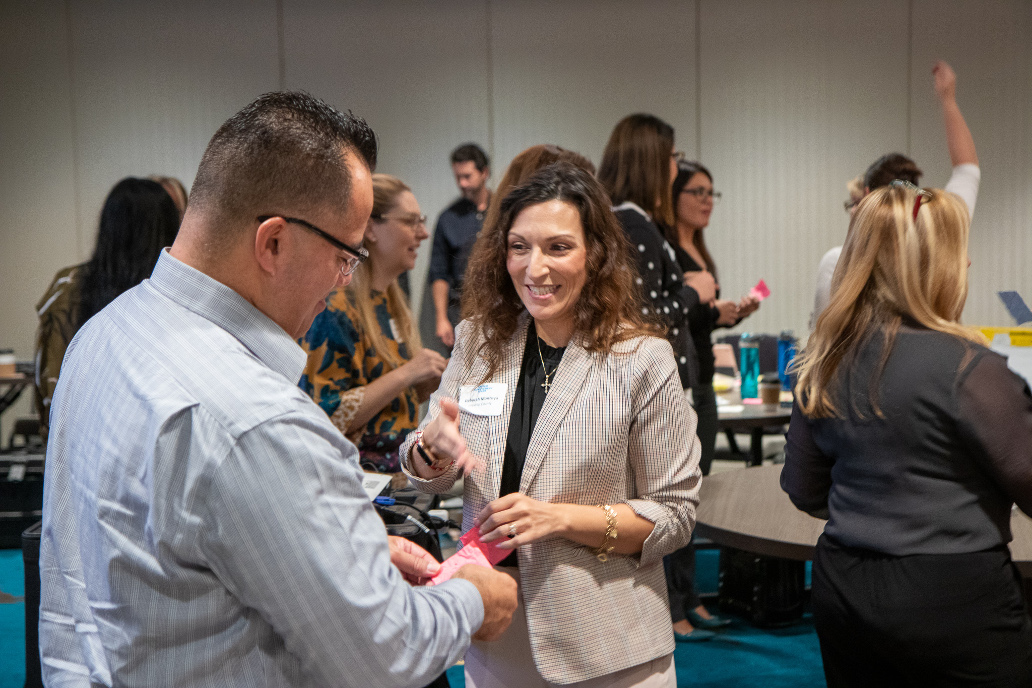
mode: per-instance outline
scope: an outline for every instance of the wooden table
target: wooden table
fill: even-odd
[[[815,545],[826,523],[797,509],[780,486],[781,465],[769,465],[723,472],[707,476],[702,482],[696,532],[719,544],[763,555],[798,560],[812,560]],[[1032,519],[1016,509],[1012,512],[1011,524],[1013,540],[1010,544],[1012,558],[1023,576],[1032,579]]]
[[[730,406],[718,405],[718,430],[747,433],[751,434],[749,466],[762,466],[763,457],[762,442],[765,427],[787,424],[791,417],[791,406],[744,405],[740,403],[736,398],[725,397],[731,402]],[[728,408],[741,409],[728,412]]]

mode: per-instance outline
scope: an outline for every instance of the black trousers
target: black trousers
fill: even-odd
[[[1021,580],[1006,548],[976,553],[896,557],[841,546],[823,535],[818,542],[813,570],[812,603],[828,687],[963,686],[1032,687],[1032,626],[1023,599]]]
[[[715,452],[715,443],[718,430],[718,410],[715,392],[713,388],[711,379],[708,383],[692,386],[693,405],[698,418],[697,433],[701,449],[700,466],[703,476],[709,475]]]

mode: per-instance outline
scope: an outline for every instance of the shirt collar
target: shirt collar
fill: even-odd
[[[638,205],[630,201],[626,201],[610,209],[614,212],[616,212],[629,209],[637,212],[650,221],[652,221],[652,217]]]
[[[275,322],[231,288],[175,258],[165,249],[161,253],[149,281],[154,288],[183,307],[201,316],[230,333],[267,366],[290,380],[299,380],[308,357],[292,338]]]

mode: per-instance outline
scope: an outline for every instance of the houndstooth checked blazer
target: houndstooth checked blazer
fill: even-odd
[[[695,521],[701,477],[695,415],[683,393],[670,344],[660,338],[642,337],[621,343],[608,355],[592,354],[571,340],[532,433],[519,491],[540,501],[591,505],[625,503],[655,525],[639,556],[612,555],[601,563],[590,549],[559,537],[523,545],[518,551],[522,591],[536,666],[546,681],[569,684],[612,673],[672,653],[674,646],[662,557],[688,543]],[[464,482],[463,532],[469,529],[482,507],[499,497],[502,464],[511,408],[527,337],[529,318],[525,313],[496,373],[490,381],[508,385],[502,414],[488,418],[460,412],[460,430],[470,451],[486,460],[486,469],[476,469]],[[441,395],[458,399],[460,385],[478,385],[487,373],[487,361],[474,354],[480,343],[468,341],[473,328],[465,321],[457,328],[455,349],[421,428],[438,415]],[[402,447],[403,466],[417,488],[429,492],[446,492],[458,477],[455,468],[433,480],[419,480],[406,465],[414,433]]]

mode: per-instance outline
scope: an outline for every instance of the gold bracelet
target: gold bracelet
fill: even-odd
[[[603,541],[600,547],[594,550],[594,552],[600,562],[606,562],[609,554],[614,550],[615,545],[610,545],[610,540],[615,541],[618,535],[617,526],[617,513],[613,507],[607,504],[596,505],[603,510],[605,514],[607,523]]]

